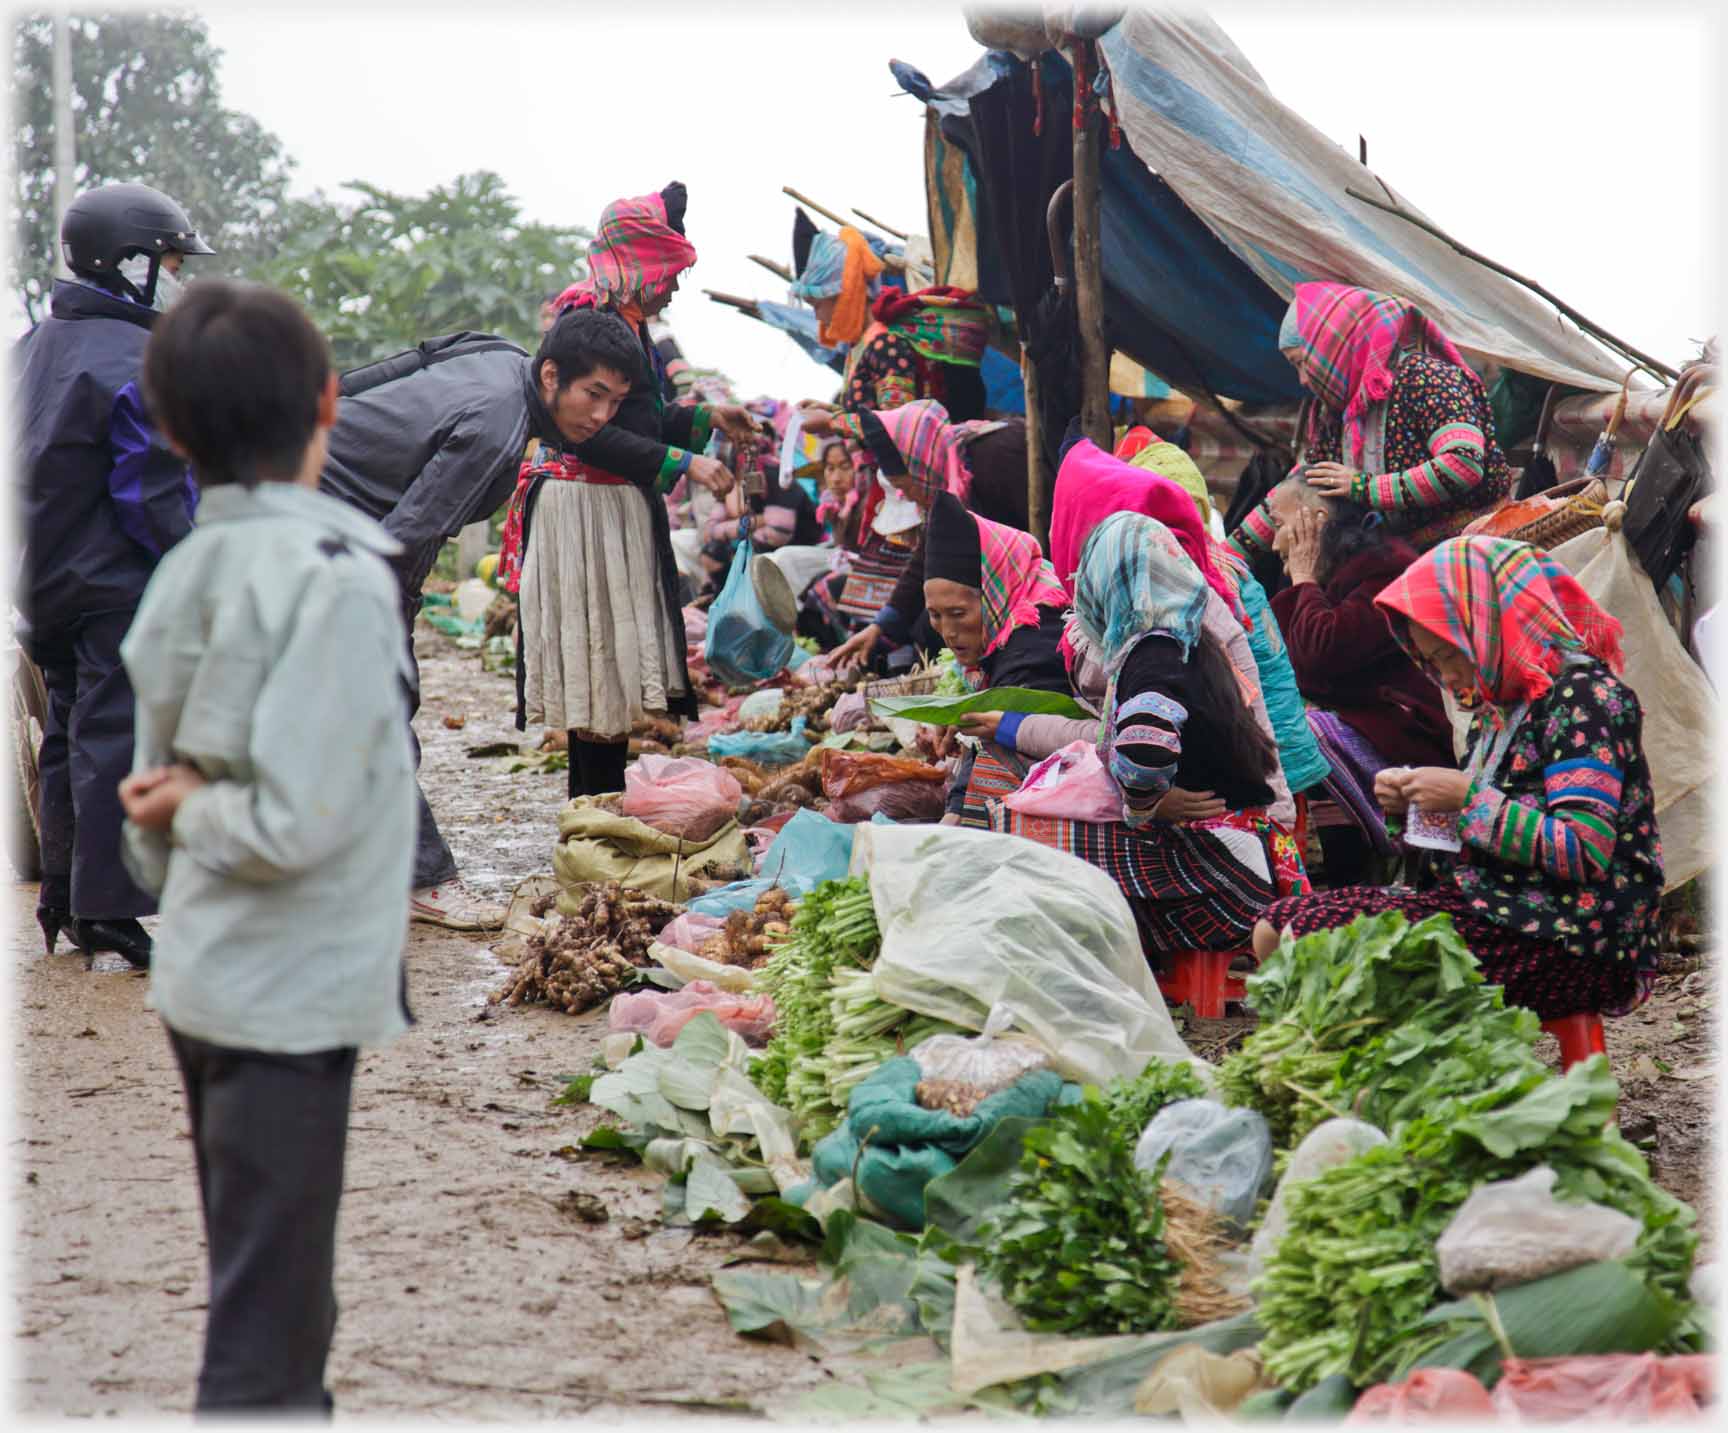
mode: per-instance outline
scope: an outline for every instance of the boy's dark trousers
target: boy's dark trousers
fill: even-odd
[[[337,1314],[333,1285],[334,1242],[356,1051],[352,1046],[301,1055],[282,1055],[216,1045],[168,1030],[186,1090],[209,1253],[209,1298],[203,1365],[198,1379],[196,1412],[217,1414],[262,1408],[326,1415],[333,1405],[322,1381]]]

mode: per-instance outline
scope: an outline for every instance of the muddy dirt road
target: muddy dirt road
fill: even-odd
[[[661,1228],[657,1177],[596,1159],[559,1155],[598,1121],[598,1111],[549,1107],[563,1076],[589,1069],[605,1019],[522,1009],[478,1019],[502,969],[482,940],[415,927],[408,953],[410,996],[420,1024],[402,1040],[363,1056],[356,1088],[338,1258],[340,1316],[328,1381],[342,1413],[487,1420],[756,1410],[784,1403],[842,1373],[799,1351],[734,1337],[709,1289],[709,1275],[740,1248],[736,1238]],[[16,1088],[10,1176],[15,1229],[15,1405],[22,1413],[109,1416],[189,1411],[203,1325],[205,1271],[192,1162],[178,1080],[159,1022],[146,1006],[147,980],[122,969],[89,971],[75,951],[44,957],[31,917],[35,887],[16,886],[13,928]],[[423,634],[425,786],[472,887],[500,899],[523,877],[547,871],[564,774],[505,773],[496,759],[468,759],[466,748],[518,738],[510,723],[513,686],[440,638]],[[1658,1178],[1711,1219],[1709,1131],[1714,1085],[1711,998],[1701,975],[1669,983],[1646,1011],[1609,1027],[1613,1063],[1626,1084],[1625,1121],[1649,1115]],[[599,1200],[607,1219],[585,1223],[573,1193]],[[1200,1028],[1193,1039],[1203,1049],[1223,1032]]]

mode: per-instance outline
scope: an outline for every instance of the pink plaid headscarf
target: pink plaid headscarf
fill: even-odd
[[[1343,284],[1314,282],[1295,285],[1293,308],[1305,374],[1323,405],[1343,415],[1346,455],[1351,463],[1361,463],[1365,439],[1365,424],[1371,405],[1387,400],[1394,382],[1393,360],[1400,348],[1427,352],[1461,369],[1479,389],[1482,383],[1444,333],[1416,307],[1399,298]]]
[[[655,297],[698,258],[693,245],[667,222],[666,202],[660,193],[615,201],[602,212],[596,237],[589,249],[590,284],[600,303],[640,303]]]
[[[1068,598],[1050,563],[1044,559],[1040,544],[1031,534],[972,515],[979,532],[982,579],[981,595],[987,655],[999,649],[1017,628],[1039,624],[1039,606],[1066,607]]]

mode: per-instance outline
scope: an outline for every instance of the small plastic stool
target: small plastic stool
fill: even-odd
[[[1562,1072],[1598,1053],[1606,1055],[1605,1033],[1599,1014],[1579,1013],[1541,1023],[1544,1032],[1554,1036],[1560,1045]]]
[[[1227,1000],[1242,1000],[1246,993],[1244,980],[1229,975],[1229,966],[1243,951],[1180,950],[1171,955],[1171,974],[1157,978],[1160,990],[1171,1005],[1190,1004],[1197,1019],[1223,1019]]]

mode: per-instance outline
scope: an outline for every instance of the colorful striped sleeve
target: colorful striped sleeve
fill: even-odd
[[[1148,690],[1119,703],[1112,717],[1112,744],[1108,771],[1123,794],[1125,823],[1134,828],[1150,821],[1154,810],[1174,783],[1182,751],[1181,732],[1189,714],[1185,706],[1164,693]]]
[[[1473,787],[1460,826],[1463,840],[1509,864],[1540,868],[1559,880],[1582,884],[1597,883],[1606,877],[1616,844],[1623,778],[1621,768],[1597,754],[1555,761],[1544,769],[1544,805],[1513,799],[1492,786]]]
[[[1479,484],[1484,474],[1486,445],[1482,431],[1475,423],[1460,419],[1442,423],[1431,432],[1428,442],[1431,459],[1401,472],[1375,476],[1359,474],[1351,495],[1354,500],[1378,509],[1400,509],[1434,507],[1450,504]]]
[[[1251,562],[1258,556],[1271,550],[1275,533],[1268,503],[1262,500],[1244,519],[1241,525],[1229,537],[1229,542],[1244,559]]]

